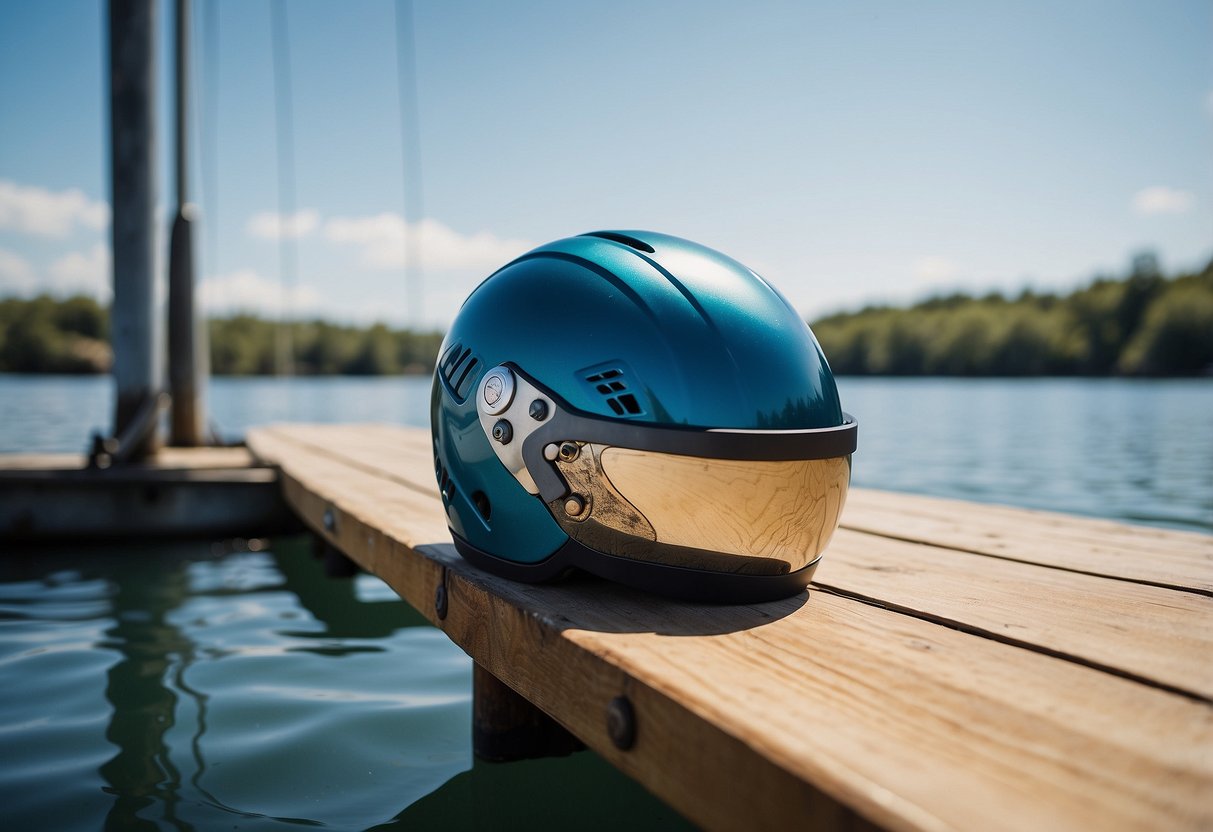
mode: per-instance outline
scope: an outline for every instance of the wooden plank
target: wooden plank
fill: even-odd
[[[1213,812],[1206,797],[1213,785],[1213,707],[1057,657],[1017,647],[818,589],[787,601],[747,607],[709,607],[669,602],[586,577],[554,586],[529,586],[493,578],[467,565],[450,548],[440,502],[400,469],[385,476],[386,461],[342,459],[342,446],[363,444],[335,427],[322,443],[298,441],[287,428],[251,431],[249,443],[260,457],[280,464],[286,497],[307,522],[416,606],[478,662],[693,820],[709,828],[841,827],[861,818],[891,829],[1210,828]],[[637,713],[637,741],[628,752],[615,748],[606,730],[605,707],[620,694],[629,697]],[[433,600],[439,584],[446,585],[447,616],[439,620]]]
[[[246,447],[208,447],[204,448],[163,448],[152,458],[125,467],[141,470],[153,469],[166,470],[233,469],[247,468],[253,465],[252,456]],[[59,453],[55,454],[0,454],[0,471],[80,470],[87,468],[87,456],[83,454]]]
[[[970,554],[842,529],[838,530],[815,576],[814,584],[1014,644],[1061,655],[1152,684],[1213,702],[1213,601],[1207,596]]]
[[[0,455],[0,538],[32,541],[109,538],[206,536],[212,537],[265,535],[298,528],[298,522],[284,504],[274,469],[256,465],[247,448],[167,449],[146,462],[103,469],[89,469],[83,455]]]
[[[1213,594],[1213,535],[1182,532],[1047,512],[971,503],[883,491],[852,489],[842,520],[844,528],[1090,574]]]

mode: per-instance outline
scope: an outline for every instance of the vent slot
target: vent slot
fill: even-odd
[[[594,237],[612,241],[646,253],[654,253],[655,249],[650,245],[641,240],[622,233],[610,231],[597,231],[587,233],[580,236]]]
[[[458,380],[454,385],[457,395],[462,398],[466,397],[468,391],[465,385],[478,363],[478,359],[473,357],[470,361],[467,362]]]
[[[626,374],[622,368],[608,365],[605,367],[599,366],[582,371],[583,377],[604,400],[614,415],[622,416],[642,415],[644,411],[639,399],[629,390]]]
[[[470,348],[456,342],[444,353],[439,364],[438,372],[446,384],[448,391],[461,403],[465,400],[478,376],[477,370],[481,364],[478,358],[472,355]]]

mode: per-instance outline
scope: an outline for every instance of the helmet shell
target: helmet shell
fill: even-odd
[[[673,236],[641,231],[603,232],[564,239],[540,247],[507,264],[480,284],[465,301],[442,345],[432,393],[431,412],[437,470],[452,530],[481,550],[520,564],[543,561],[568,540],[542,501],[527,493],[497,459],[477,417],[474,392],[482,374],[498,364],[511,363],[541,382],[572,409],[586,414],[658,425],[766,430],[832,427],[844,422],[836,385],[823,353],[806,323],[778,291],[749,268],[712,249]]]

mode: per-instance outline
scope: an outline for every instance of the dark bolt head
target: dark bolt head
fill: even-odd
[[[323,517],[323,525],[326,531],[334,534],[336,530],[336,516],[333,507],[326,507]]]
[[[541,399],[535,399],[530,404],[528,412],[531,417],[538,421],[542,421],[547,417],[548,411],[547,403]]]
[[[448,608],[448,596],[447,589],[444,583],[437,586],[435,594],[435,611],[439,619],[443,621],[446,617]]]
[[[509,444],[513,437],[512,427],[509,421],[502,419],[496,422],[493,427],[492,432],[493,439],[503,445]]]
[[[558,453],[560,460],[567,462],[575,461],[579,454],[579,447],[576,443],[568,441],[561,443]]]
[[[636,737],[636,725],[634,709],[629,699],[625,696],[620,696],[611,700],[607,707],[606,718],[608,733],[614,745],[621,750],[628,750],[633,747]]]

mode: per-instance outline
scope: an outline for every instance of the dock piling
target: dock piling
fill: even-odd
[[[159,395],[163,370],[162,331],[157,310],[155,236],[155,209],[157,196],[155,122],[155,64],[156,6],[153,0],[110,0],[109,9],[112,245],[113,295],[111,322],[116,394],[114,436],[122,435],[150,401]],[[159,438],[156,430],[141,434],[139,444],[131,449],[131,459],[145,458],[157,449]]]
[[[506,762],[543,757],[566,756],[586,746],[553,719],[501,681],[479,663],[475,663],[473,671],[473,749],[476,757],[489,762]]]
[[[189,202],[188,175],[188,139],[190,28],[190,0],[176,0],[175,85],[175,172],[177,208],[171,229],[168,310],[169,321],[168,330],[169,383],[172,396],[170,439],[172,445],[190,447],[206,444],[205,429],[206,423],[203,388],[208,373],[207,334],[205,327],[200,324],[195,304],[195,278],[194,233],[196,225],[196,208]]]

